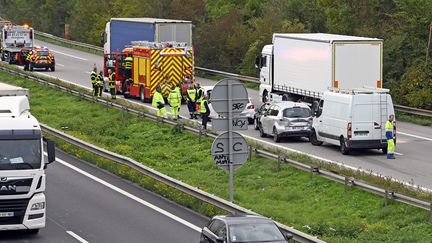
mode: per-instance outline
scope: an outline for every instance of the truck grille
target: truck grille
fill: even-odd
[[[10,195],[25,194],[29,192],[32,182],[32,178],[27,178],[29,179],[12,179],[5,181],[0,181],[0,195]]]
[[[0,225],[17,224],[22,224],[24,215],[28,205],[29,201],[29,199],[14,199],[10,200],[0,200],[0,213],[14,212],[12,217],[0,217]]]

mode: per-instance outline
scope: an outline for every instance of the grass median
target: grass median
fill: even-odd
[[[429,242],[432,237],[432,225],[428,223],[429,212],[400,203],[392,202],[385,208],[383,198],[351,187],[346,193],[343,185],[282,164],[279,169],[275,161],[252,155],[252,159],[235,173],[235,202],[240,205],[289,225],[308,233],[321,236],[323,240],[331,242]],[[228,173],[215,166],[210,155],[210,148],[212,141],[187,132],[178,133],[171,127],[133,116],[109,107],[83,100],[77,97],[25,80],[0,72],[0,80],[11,84],[29,88],[31,96],[30,100],[32,113],[43,123],[58,129],[68,126],[67,133],[101,147],[132,158],[165,174],[223,198],[228,199]],[[91,160],[92,156],[85,159]]]

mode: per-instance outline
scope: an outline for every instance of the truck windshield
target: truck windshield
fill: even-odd
[[[40,168],[41,164],[41,144],[40,139],[23,139],[21,140],[0,140],[0,170],[17,170],[36,169]]]

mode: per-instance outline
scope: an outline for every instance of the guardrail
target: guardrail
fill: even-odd
[[[316,167],[304,164],[298,161],[293,160],[259,148],[254,148],[250,147],[251,152],[282,162],[303,170],[318,174],[334,181],[345,184],[345,188],[352,186],[384,197],[385,201],[391,199],[430,211],[430,221],[432,224],[432,203],[409,197],[391,190],[385,189],[370,185],[360,180],[349,177],[342,176]],[[126,112],[132,113],[138,116],[149,118],[156,121],[157,117],[153,114],[146,112],[140,111],[120,105],[111,101],[100,98],[96,98],[92,96],[75,90],[71,88],[55,84],[40,78],[0,66],[0,69],[8,72],[17,75],[34,80],[38,82],[89,100],[97,102],[120,109]],[[215,134],[212,134],[187,124],[180,124],[185,129],[195,133],[213,138],[217,138]],[[297,231],[293,232],[291,228],[285,226],[285,230],[295,236],[294,239],[302,239],[302,235],[300,238],[296,238]],[[217,205],[226,210],[232,212],[237,212],[235,211],[227,210],[232,207],[230,202],[228,208],[224,205]],[[165,120],[165,123],[172,125],[176,125],[179,123],[169,120]],[[300,242],[311,242],[309,241],[303,241],[297,240]],[[201,199],[200,194],[196,197]]]
[[[260,83],[259,78],[255,77],[247,76],[226,72],[215,70],[210,69],[202,67],[195,67],[196,70],[203,72],[209,73],[214,75],[218,75],[229,78],[234,78],[243,81],[255,83]],[[53,39],[57,41],[72,45],[83,48],[87,48],[93,52],[103,52],[103,48],[98,46],[93,45],[79,42],[66,39],[49,34],[37,31],[35,31],[36,34],[44,37]],[[394,105],[395,109],[398,111],[413,115],[428,117],[432,117],[432,111],[430,110],[421,109],[410,107],[399,105]]]

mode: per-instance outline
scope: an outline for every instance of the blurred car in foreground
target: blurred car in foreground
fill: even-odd
[[[293,237],[283,233],[275,223],[273,220],[261,216],[251,215],[243,215],[241,216],[214,216],[202,230],[200,239],[200,243],[247,243],[252,242],[257,243],[261,242],[282,243],[287,243]]]

